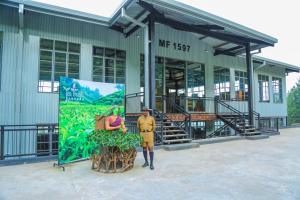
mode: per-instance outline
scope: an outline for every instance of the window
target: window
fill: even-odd
[[[258,75],[259,91],[259,101],[262,102],[269,102],[270,98],[269,97],[269,77],[265,75]]]
[[[248,100],[248,84],[247,73],[245,72],[239,71],[235,71],[235,92],[236,100],[240,101],[244,101]]]
[[[36,149],[39,157],[40,156],[50,155],[49,154],[57,155],[58,149],[58,126],[53,124],[54,125],[46,124],[45,125],[39,124],[41,125],[37,125],[36,144]]]
[[[126,70],[126,53],[125,51],[108,48],[96,47],[95,45],[93,48],[93,81],[111,83],[121,83],[125,84]]]
[[[0,32],[0,92],[1,90],[1,82],[2,78],[1,80],[2,65],[2,50],[3,46],[2,48],[3,44],[3,34],[4,33]]]
[[[272,81],[273,93],[273,102],[276,103],[281,103],[283,102],[282,95],[282,79],[280,78],[272,77]]]
[[[219,99],[224,100],[230,100],[230,70],[226,68],[218,67],[214,67],[214,95],[219,97]]]
[[[38,92],[58,92],[59,86],[59,82],[60,76],[65,76],[73,78],[79,78],[80,53],[80,44],[70,43],[61,41],[57,41],[45,39],[40,39],[40,56],[39,73],[39,77]]]

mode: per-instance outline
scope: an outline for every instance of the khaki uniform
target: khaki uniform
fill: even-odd
[[[156,126],[155,121],[155,120],[152,116],[148,116],[146,117],[143,115],[139,117],[137,122],[137,126],[140,132],[140,134],[143,138],[143,142],[141,145],[142,147],[146,148],[148,143],[148,147],[153,147],[154,145],[154,131]]]

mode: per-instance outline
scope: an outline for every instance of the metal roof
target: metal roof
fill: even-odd
[[[110,18],[105,17],[87,13],[79,11],[61,7],[38,2],[29,0],[0,0],[0,4],[12,7],[19,8],[19,4],[23,4],[24,6],[24,10],[55,16],[65,18],[71,19],[84,22],[100,25],[105,26],[109,26],[109,22]]]
[[[127,38],[129,36],[140,27],[134,24],[129,22],[126,18],[122,18],[121,11],[122,7],[126,12],[126,14],[138,21],[144,23],[148,20],[147,17],[153,17],[155,21],[179,30],[196,33],[201,40],[214,46],[217,46],[215,55],[222,54],[235,56],[244,53],[244,43],[250,43],[251,47],[251,50],[255,50],[270,46],[275,46],[273,45],[279,41],[276,38],[254,30],[236,23],[217,16],[196,8],[173,0],[125,0],[110,19],[110,26],[124,33]],[[230,42],[225,45],[221,45],[226,42]]]
[[[172,21],[185,24],[187,23],[193,27],[197,26],[212,33],[230,35],[237,37],[252,39],[251,46],[252,50],[259,49],[268,46],[272,46],[279,41],[275,38],[236,23],[201,10],[185,4],[172,0],[124,0],[123,2],[110,18],[78,11],[70,9],[38,2],[29,0],[1,0],[0,4],[12,7],[19,8],[19,4],[24,4],[24,10],[75,20],[109,27],[121,32],[126,36],[131,34],[139,28],[134,24],[121,17],[121,9],[125,8],[127,14],[139,21],[146,21],[147,17],[152,11],[147,9],[140,4],[143,3],[153,9],[160,17],[164,17]],[[211,45],[216,51],[222,54],[226,54],[226,50],[231,50],[227,54],[232,55],[236,55],[244,53],[244,49],[238,49],[238,45],[232,42],[216,38],[210,35],[195,33],[198,35],[200,40]],[[286,68],[287,72],[300,72],[299,67],[281,62],[257,56],[253,56],[253,60],[256,62],[267,62],[268,64]],[[262,40],[262,44],[254,43]]]
[[[252,55],[253,62],[255,62],[263,64],[265,62],[267,65],[280,67],[286,69],[287,74],[288,73],[291,72],[295,72],[299,73],[300,71],[300,67],[298,66],[297,66],[282,62],[267,58],[254,55],[253,57]]]

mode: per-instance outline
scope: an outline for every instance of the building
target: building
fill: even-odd
[[[254,135],[259,127],[269,127],[286,123],[287,110],[286,89],[286,75],[291,72],[299,72],[299,67],[253,55],[268,46],[275,46],[277,39],[241,25],[184,4],[170,0],[126,0],[117,10],[111,18],[107,18],[55,6],[29,1],[1,0],[0,7],[0,125],[30,125],[46,127],[42,124],[56,124],[58,119],[58,81],[60,76],[67,76],[84,80],[126,83],[126,108],[128,119],[134,119],[135,113],[140,113],[140,101],[158,111],[157,115],[173,121],[168,125],[174,125],[185,130],[185,132],[173,137],[174,142],[196,138],[202,138],[239,133],[246,133],[247,126],[252,126]],[[35,148],[36,139],[32,147],[23,146],[23,139],[18,136],[14,139],[2,134],[2,141],[16,141],[27,152]],[[15,151],[9,142],[5,142],[3,154]],[[173,135],[158,137],[162,143]]]

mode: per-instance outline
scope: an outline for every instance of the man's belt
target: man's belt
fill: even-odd
[[[152,130],[140,130],[140,132],[152,132]]]

